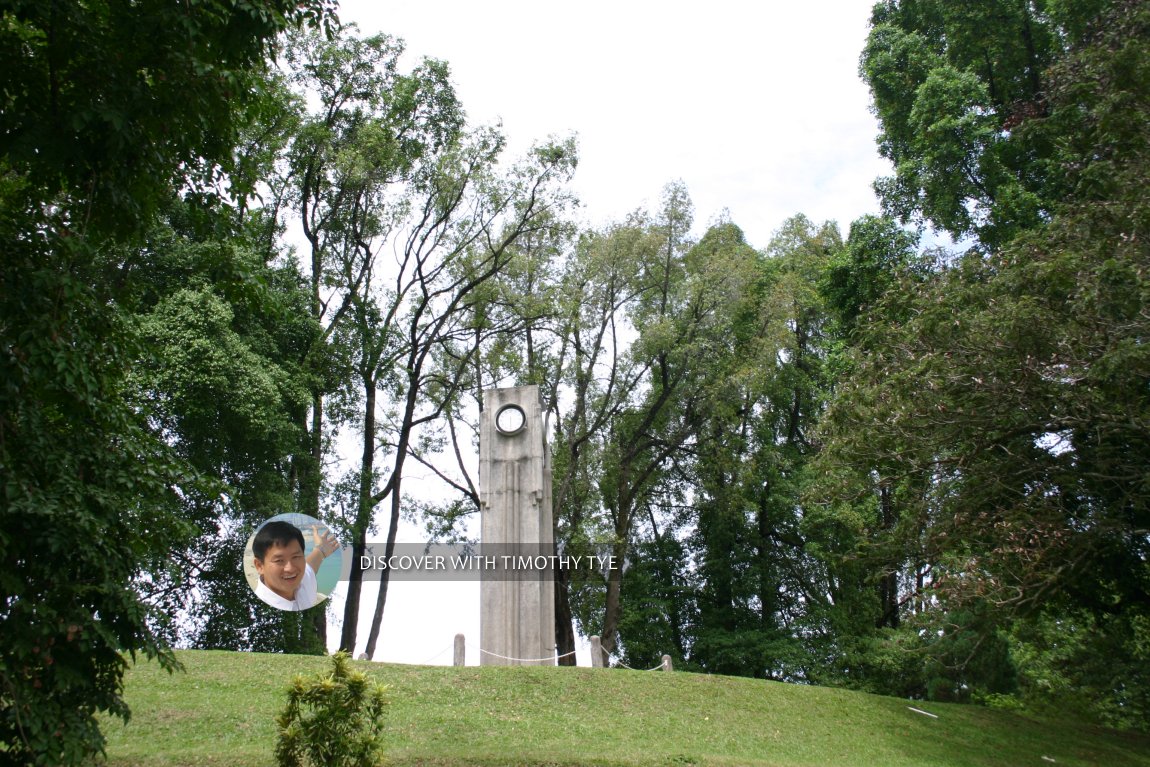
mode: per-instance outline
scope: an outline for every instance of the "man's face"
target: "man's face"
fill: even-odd
[[[268,548],[262,561],[257,557],[255,561],[256,569],[264,583],[274,592],[285,599],[293,600],[303,578],[306,564],[304,552],[298,541],[292,540],[286,545],[273,544]]]

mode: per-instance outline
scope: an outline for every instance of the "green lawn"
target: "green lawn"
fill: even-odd
[[[477,668],[425,667],[355,662],[389,686],[391,702],[386,733],[388,764],[454,767],[461,765],[702,765],[939,767],[1046,767],[1050,765],[1150,766],[1150,738],[1093,729],[1070,722],[1052,724],[974,706],[918,703],[839,690],[697,674],[561,668]],[[284,689],[293,675],[324,670],[331,664],[326,658],[186,650],[177,654],[187,671],[170,676],[154,664],[140,664],[128,676],[126,690],[134,715],[127,726],[111,721],[105,727],[110,765],[273,765],[274,717],[285,700]],[[935,719],[911,710],[909,705],[937,715]]]

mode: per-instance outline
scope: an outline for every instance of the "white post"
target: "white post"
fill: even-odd
[[[600,637],[597,635],[591,635],[590,640],[591,664],[593,668],[603,668],[605,666]]]
[[[465,666],[465,638],[464,634],[460,633],[455,635],[454,642],[454,649],[453,666]]]

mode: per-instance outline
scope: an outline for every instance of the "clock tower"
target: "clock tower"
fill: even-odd
[[[551,465],[538,386],[525,386],[485,390],[480,425],[481,554],[490,561],[493,556],[498,566],[484,570],[481,585],[481,665],[555,665],[554,574],[550,568],[534,566],[554,556]]]

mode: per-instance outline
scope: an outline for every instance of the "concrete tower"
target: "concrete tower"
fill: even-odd
[[[481,553],[486,556],[497,556],[500,566],[498,570],[484,570],[481,585],[481,665],[523,665],[522,658],[534,665],[555,665],[554,574],[548,569],[503,567],[503,556],[548,556],[553,554],[552,485],[550,458],[544,430],[543,410],[537,385],[485,390],[480,428]]]

